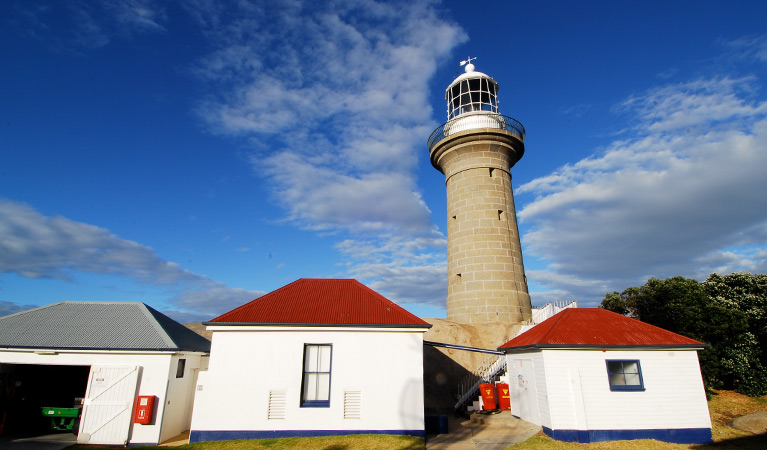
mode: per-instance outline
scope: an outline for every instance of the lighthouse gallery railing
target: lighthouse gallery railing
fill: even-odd
[[[472,113],[460,115],[441,125],[433,131],[428,140],[428,148],[430,152],[437,143],[449,135],[453,124],[456,124],[457,122],[482,115],[487,117],[496,119],[492,128],[505,130],[517,136],[522,141],[524,141],[525,135],[525,130],[522,124],[516,120],[510,117],[497,114],[492,114],[482,113],[480,114]]]

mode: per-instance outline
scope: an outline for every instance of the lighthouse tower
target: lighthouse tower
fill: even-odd
[[[524,269],[511,183],[511,169],[524,153],[524,127],[514,119],[498,114],[498,83],[491,77],[476,70],[470,59],[461,63],[466,70],[447,87],[446,93],[448,121],[433,132],[428,141],[431,162],[434,167],[445,175],[447,192],[448,278],[447,319],[458,323],[477,324],[499,322],[509,324],[521,323],[531,317],[531,305]]]

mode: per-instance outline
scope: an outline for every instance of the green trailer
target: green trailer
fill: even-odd
[[[81,412],[81,408],[77,407],[42,407],[41,412],[43,416],[50,418],[51,422],[51,429],[59,431],[70,431],[77,433],[76,425],[79,429],[79,421]]]

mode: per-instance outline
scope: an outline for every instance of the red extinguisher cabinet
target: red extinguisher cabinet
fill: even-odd
[[[479,385],[483,407],[484,410],[493,410],[497,409],[495,390],[495,385],[491,383],[484,383]]]
[[[156,396],[137,396],[134,418],[134,423],[145,425],[149,425],[152,424]]]

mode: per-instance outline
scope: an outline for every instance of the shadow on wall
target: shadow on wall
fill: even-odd
[[[456,352],[456,350],[424,346],[424,401],[426,411],[435,412],[452,412],[456,401],[457,385],[466,377],[472,373],[445,353],[450,352]]]

